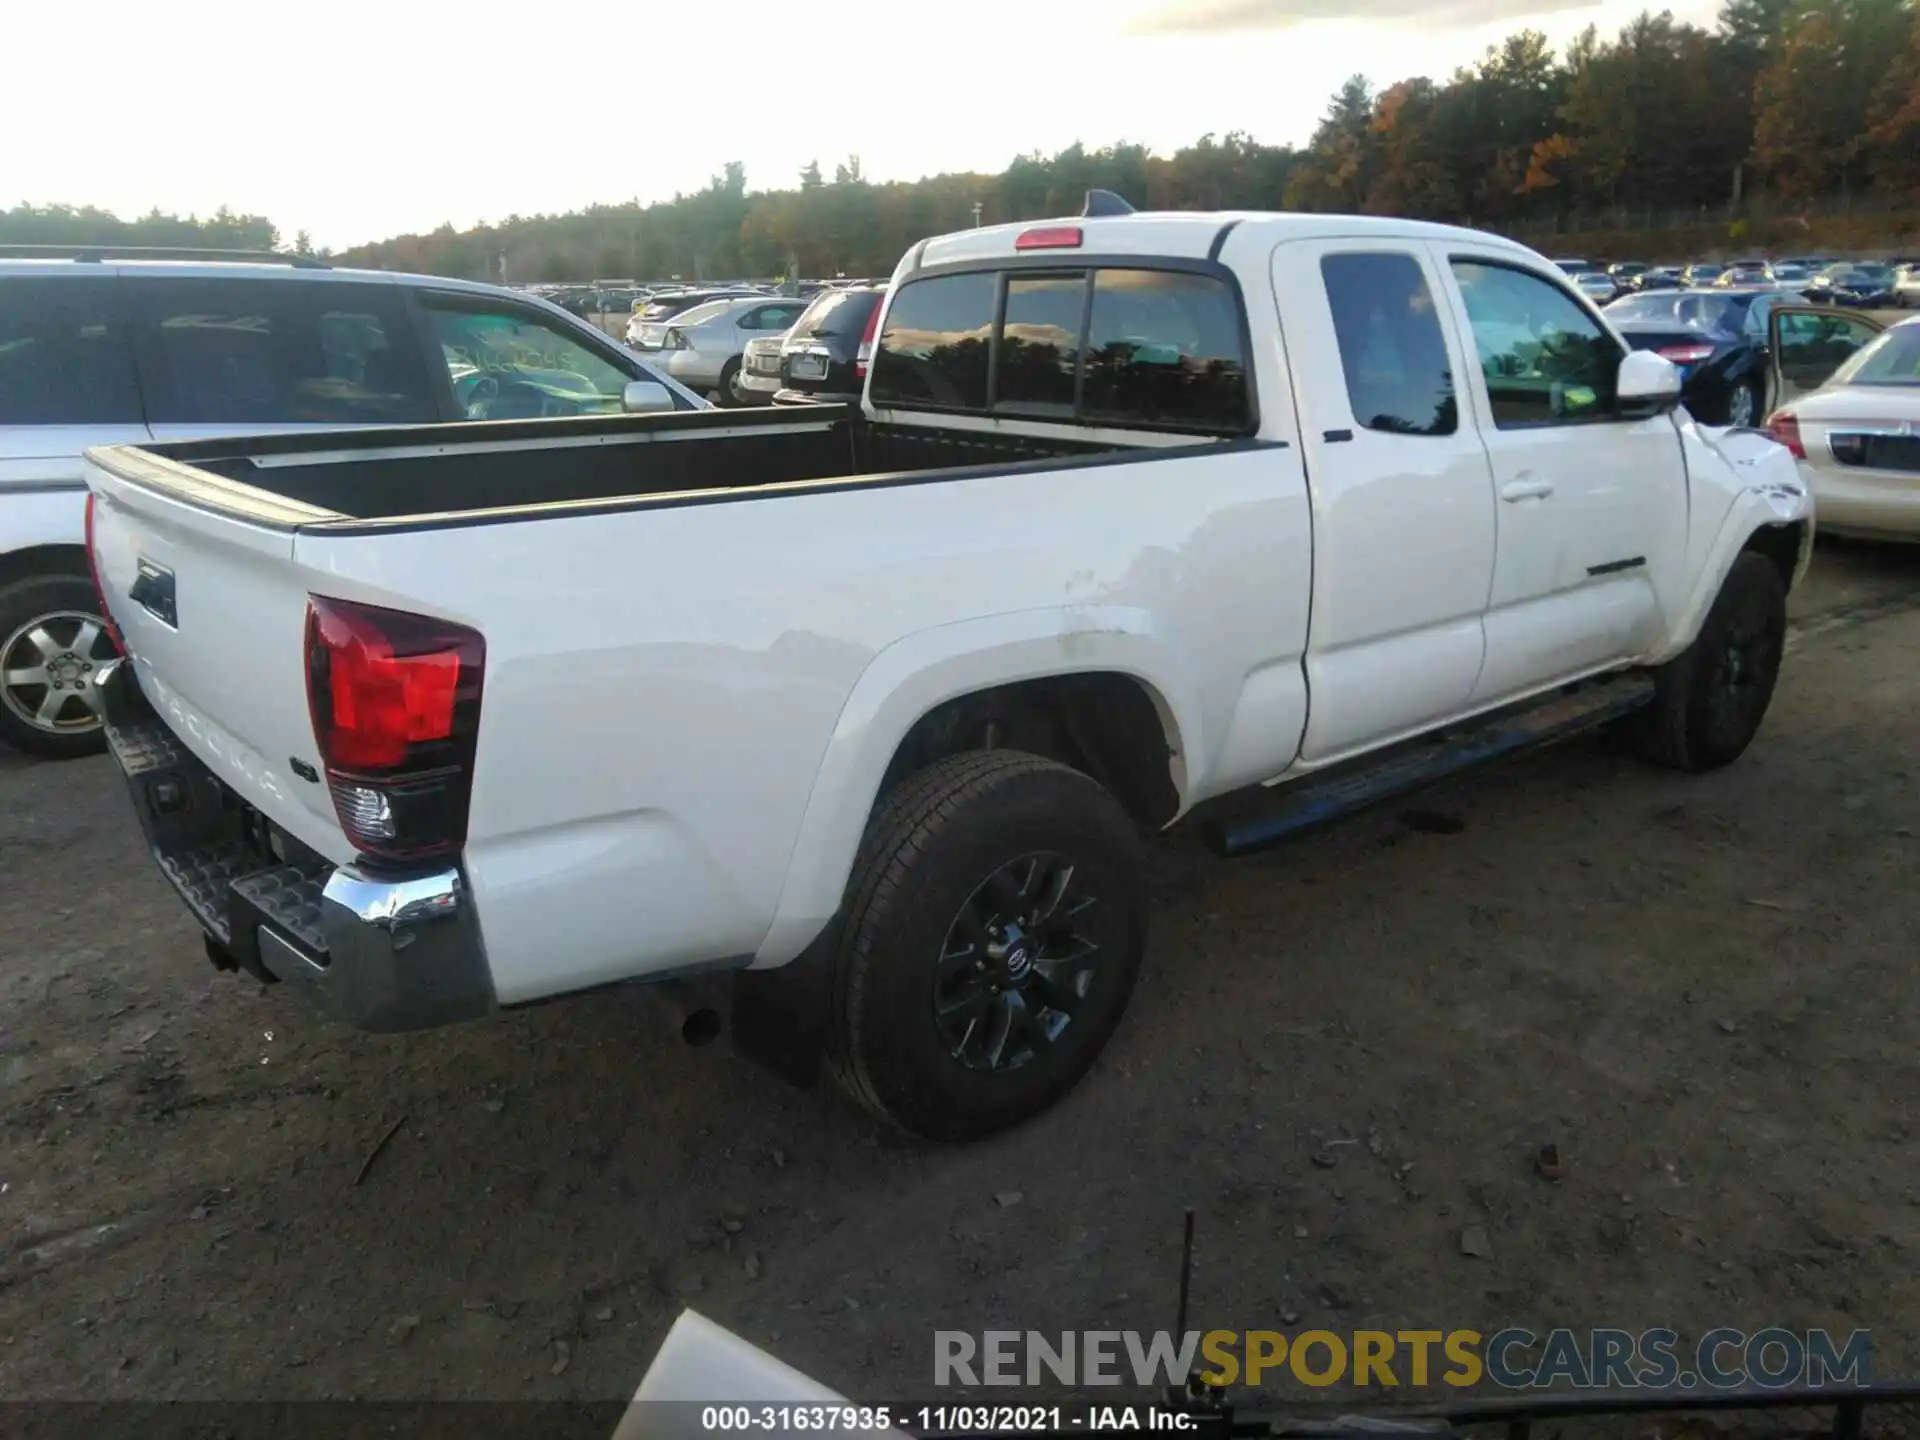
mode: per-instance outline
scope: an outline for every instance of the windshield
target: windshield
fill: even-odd
[[[1835,373],[1830,382],[1834,385],[1883,385],[1920,386],[1920,325],[1908,323],[1887,330],[1849,358]]]
[[[1607,307],[1605,314],[1614,321],[1652,325],[1661,324],[1704,331],[1725,331],[1737,328],[1752,297],[1685,293],[1656,292],[1624,298]]]
[[[717,300],[700,304],[686,310],[673,318],[674,326],[683,329],[699,325],[725,314],[735,302],[731,300]]]

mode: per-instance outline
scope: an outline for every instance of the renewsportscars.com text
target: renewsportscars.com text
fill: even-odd
[[[937,1386],[1124,1385],[1144,1387],[1181,1383],[1198,1368],[1205,1383],[1221,1386],[1295,1383],[1316,1388],[1345,1383],[1357,1388],[1471,1387],[1486,1381],[1506,1389],[1772,1389],[1792,1386],[1857,1387],[1871,1383],[1871,1332],[1859,1329],[1837,1337],[1824,1330],[1715,1328],[1688,1343],[1673,1328],[1553,1330],[1541,1334],[1513,1326],[1486,1335],[1474,1330],[1236,1331],[1188,1332],[1176,1339],[1170,1332],[1100,1331],[1045,1333],[1030,1331],[934,1332],[934,1379]]]

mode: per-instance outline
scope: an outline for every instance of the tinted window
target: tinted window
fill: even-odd
[[[1103,270],[1096,273],[1085,365],[1084,417],[1208,431],[1240,432],[1251,424],[1252,408],[1246,377],[1238,301],[1226,283],[1214,277],[1182,272],[1142,270]]]
[[[1418,261],[1407,254],[1364,253],[1327,255],[1321,264],[1354,420],[1367,429],[1414,435],[1446,435],[1455,432],[1457,421],[1453,377],[1434,302]]]
[[[830,291],[819,294],[807,307],[793,327],[793,334],[799,338],[834,335],[857,335],[863,331],[874,310],[881,302],[882,293],[878,291]]]
[[[531,314],[505,309],[444,309],[427,302],[457,404],[471,418],[492,420],[566,417],[622,413],[624,386],[633,376],[569,334]]]
[[[130,356],[110,310],[113,286],[95,279],[23,278],[0,281],[0,425],[141,423],[141,409]]]
[[[1496,425],[1501,428],[1575,423],[1612,417],[1620,349],[1584,308],[1556,285],[1517,269],[1456,258],[1452,263],[1465,302]]]
[[[398,294],[385,287],[326,283],[184,279],[140,283],[140,362],[149,418],[155,424],[368,424],[427,423],[438,418],[417,354],[407,339],[406,312]]]
[[[1087,286],[1085,272],[1062,276],[1016,275],[1009,278],[994,396],[997,407],[1067,419],[1074,416],[1076,373]]]
[[[891,307],[876,349],[870,382],[875,403],[983,410],[987,403],[988,353],[995,312],[996,278],[989,272],[931,277],[902,286]]]

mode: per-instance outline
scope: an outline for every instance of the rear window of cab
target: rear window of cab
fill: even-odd
[[[1064,266],[1056,268],[956,272],[912,280],[899,287],[875,349],[870,396],[874,406],[976,413],[1084,424],[1233,436],[1249,434],[1256,423],[1247,365],[1242,305],[1235,286],[1216,274],[1172,269]]]

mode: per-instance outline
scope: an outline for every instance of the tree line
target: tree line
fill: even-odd
[[[1360,74],[1341,85],[1305,146],[1263,144],[1244,132],[1205,136],[1165,157],[1134,143],[1019,156],[999,174],[946,174],[910,182],[871,183],[851,156],[827,175],[810,163],[794,188],[749,192],[743,164],[731,161],[702,191],[651,204],[615,204],[388,239],[343,251],[339,261],[381,268],[518,281],[729,278],[797,271],[808,276],[885,275],[918,238],[971,226],[1077,212],[1087,188],[1109,188],[1148,209],[1257,209],[1394,214],[1528,233],[1594,214],[1739,206],[1759,195],[1788,206],[1855,196],[1890,204],[1920,203],[1920,15],[1913,0],[1727,0],[1711,30],[1645,11],[1609,39],[1590,27],[1558,53],[1540,32],[1522,29],[1443,80],[1413,77],[1378,90]],[[151,243],[225,244],[278,239],[265,220],[222,212],[206,222],[151,215],[106,238]],[[118,220],[95,211],[21,208],[0,214],[0,241],[32,238]],[[192,228],[195,239],[145,239]]]
[[[280,232],[267,217],[235,213],[223,206],[206,219],[161,213],[158,209],[129,222],[97,207],[57,204],[38,206],[22,202],[0,213],[0,244],[81,246],[86,245],[273,250],[282,248]],[[300,253],[315,253],[304,231],[296,236],[291,248]]]

